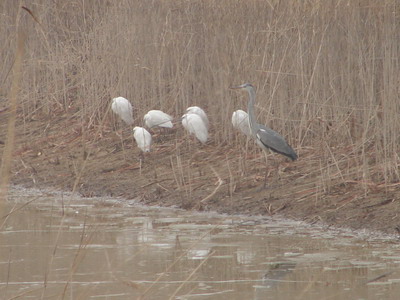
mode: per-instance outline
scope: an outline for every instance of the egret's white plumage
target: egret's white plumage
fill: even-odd
[[[251,132],[248,115],[247,112],[246,112],[242,110],[236,110],[232,115],[232,123],[233,127],[239,130],[247,136],[249,137],[251,136]]]
[[[133,130],[133,135],[136,142],[139,148],[144,152],[149,152],[150,150],[151,145],[152,141],[152,137],[151,135],[145,128],[141,127],[134,127]]]
[[[191,134],[194,134],[197,139],[203,144],[207,142],[208,136],[208,131],[207,127],[202,119],[199,115],[192,113],[188,113],[190,114],[184,114],[182,117],[182,124],[185,129]]]
[[[112,103],[111,107],[114,113],[116,113],[123,121],[129,125],[132,125],[134,121],[133,118],[132,104],[125,98],[123,97],[117,97],[112,99]]]
[[[151,110],[144,116],[144,120],[145,124],[148,128],[158,127],[171,128],[173,127],[173,125],[171,121],[174,119],[169,115],[165,113],[160,110]]]
[[[191,113],[199,115],[203,121],[207,128],[209,128],[209,121],[207,115],[203,109],[197,106],[191,106],[193,107],[188,107],[186,111],[187,114]]]

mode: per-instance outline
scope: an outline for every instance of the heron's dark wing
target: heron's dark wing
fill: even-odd
[[[293,160],[297,160],[297,154],[281,135],[275,131],[259,123],[259,128],[256,134],[257,138],[261,144],[275,152],[286,156]]]

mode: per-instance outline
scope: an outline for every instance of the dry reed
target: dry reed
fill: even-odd
[[[108,2],[86,1],[50,2],[42,0],[29,3],[30,14],[21,14],[17,20],[20,27],[27,31],[27,54],[23,63],[23,81],[21,85],[21,121],[26,124],[24,135],[30,136],[29,120],[36,115],[51,115],[60,111],[68,112],[81,123],[83,134],[88,128],[100,123],[113,97],[121,95],[134,102],[137,124],[141,124],[145,110],[157,108],[179,117],[190,104],[204,107],[210,115],[214,144],[231,143],[232,133],[229,117],[235,109],[247,107],[241,97],[228,90],[231,84],[251,82],[257,87],[258,119],[283,134],[300,153],[305,146],[315,150],[324,167],[345,153],[336,149],[347,149],[359,171],[358,178],[368,180],[372,166],[377,166],[379,178],[388,183],[399,180],[399,132],[400,126],[398,92],[399,44],[398,5],[395,1],[328,2],[314,1],[267,2],[258,0],[244,1],[128,1]],[[17,17],[18,2],[5,1],[2,5],[0,34],[6,42],[0,50],[2,70],[10,70],[14,56],[15,26],[10,26]],[[1,107],[8,107],[3,93],[12,83],[7,73],[2,73]]]
[[[38,0],[24,4],[30,11],[19,12],[22,1],[5,0],[0,3],[1,69],[5,71],[0,74],[0,118],[4,118],[13,107],[14,95],[7,95],[14,83],[10,74],[17,57],[17,27],[26,32],[26,49],[22,64],[22,80],[19,86],[18,124],[23,124],[22,135],[28,140],[34,134],[28,123],[34,119],[48,119],[47,127],[63,112],[81,126],[84,141],[87,130],[96,126],[101,129],[113,97],[123,96],[131,100],[135,109],[135,125],[142,125],[142,116],[148,109],[161,109],[176,117],[180,117],[188,106],[199,105],[208,112],[211,123],[213,146],[238,144],[243,147],[244,139],[234,139],[230,122],[232,111],[246,108],[246,97],[229,91],[228,86],[251,81],[257,88],[257,119],[283,134],[301,155],[297,167],[311,170],[305,176],[318,176],[317,184],[303,185],[295,196],[299,200],[314,195],[317,202],[321,193],[329,191],[332,179],[347,183],[356,180],[364,182],[366,188],[373,181],[387,184],[400,181],[399,135],[400,129],[399,79],[400,7],[395,0],[331,1],[310,0],[276,1],[249,0],[141,1],[54,1]],[[175,185],[190,199],[193,192],[192,182],[197,178],[194,170],[184,168],[188,165],[179,152],[170,157]],[[211,169],[219,181],[214,190],[204,199],[204,203],[218,190],[223,179],[229,183],[229,194],[233,193],[236,186],[235,176],[248,173],[249,153],[237,157],[239,168],[236,173],[228,167],[229,174]],[[81,245],[70,271],[70,280],[85,251],[85,240]],[[74,190],[80,182],[86,163],[75,169]],[[11,150],[2,149],[2,160],[11,163]],[[144,297],[182,255],[143,293]],[[302,155],[312,153],[312,160],[301,162]],[[246,150],[254,152],[255,147],[246,144]],[[53,254],[46,275],[50,276]],[[1,180],[6,180],[3,170]],[[7,136],[12,139],[12,130]]]
[[[10,179],[12,158],[12,152],[14,148],[15,138],[15,132],[17,113],[19,85],[21,80],[21,73],[24,50],[25,35],[21,30],[17,34],[17,40],[15,52],[15,60],[13,61],[12,68],[13,73],[11,86],[8,98],[9,98],[9,115],[5,145],[2,153],[0,169],[0,215],[3,216],[3,203],[7,198],[8,187]]]

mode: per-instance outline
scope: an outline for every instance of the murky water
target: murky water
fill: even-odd
[[[208,213],[199,214],[178,210],[140,207],[132,201],[100,198],[85,199],[70,195],[13,188],[10,199],[4,210],[15,210],[5,219],[0,234],[0,299],[111,299],[149,299],[366,299],[400,299],[400,241],[386,237],[357,235],[307,226],[300,223],[271,218],[256,218],[224,216]]]

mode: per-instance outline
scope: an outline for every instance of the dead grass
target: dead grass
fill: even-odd
[[[100,124],[113,96],[121,95],[131,100],[135,108],[136,124],[141,125],[143,113],[157,107],[178,118],[190,104],[206,108],[211,120],[213,145],[232,143],[232,131],[230,117],[233,110],[246,107],[241,97],[228,90],[229,85],[251,81],[258,89],[258,119],[285,135],[302,157],[305,149],[314,149],[321,157],[319,167],[326,186],[333,177],[327,169],[340,173],[343,180],[348,180],[349,169],[357,168],[356,176],[352,171],[351,179],[393,183],[399,180],[399,149],[398,52],[399,32],[397,24],[398,8],[394,1],[330,2],[313,1],[269,2],[251,1],[172,1],[100,3],[93,1],[69,1],[65,3],[39,1],[25,4],[32,14],[25,11],[17,17],[17,2],[2,7],[3,14],[0,34],[8,44],[0,48],[3,70],[10,70],[14,60],[15,22],[27,35],[27,54],[24,60],[20,110],[24,118],[18,121],[26,123],[24,135],[32,135],[28,122],[44,115],[48,116],[48,126],[57,121],[58,111],[66,112],[80,124],[83,138],[94,139],[99,137],[86,136],[87,129]],[[0,78],[2,96],[1,109],[10,106],[5,93],[11,84],[10,72],[3,72]],[[348,169],[331,168],[331,163],[338,160],[348,162]],[[337,149],[347,148],[350,153],[338,153]]]
[[[142,203],[218,211],[223,213],[268,214],[282,213],[290,217],[358,228],[367,227],[392,232],[397,225],[399,174],[399,47],[399,7],[395,1],[255,1],[216,0],[204,1],[52,1],[23,2],[29,10],[18,15],[18,1],[1,3],[0,35],[5,42],[0,50],[2,70],[11,70],[16,57],[16,24],[27,36],[18,103],[16,166],[12,176],[15,183],[39,185],[43,183],[64,189],[77,190],[84,195],[111,195],[139,199]],[[152,153],[139,160],[128,129],[117,137],[109,108],[111,99],[117,95],[130,99],[135,109],[135,125],[142,125],[142,117],[148,109],[161,109],[178,119],[189,105],[199,105],[208,112],[211,124],[211,141],[203,147],[185,136],[181,127],[156,142]],[[258,148],[233,131],[230,123],[232,111],[246,108],[246,97],[229,91],[228,86],[251,81],[257,88],[257,119],[282,133],[299,154],[299,161],[288,163],[277,155],[270,160],[268,190],[259,190],[264,180],[265,161]],[[12,72],[0,73],[0,126],[4,129],[5,119],[11,116],[12,97],[6,96],[12,85]],[[86,252],[90,237],[82,241],[71,266],[65,292]],[[179,294],[212,253],[189,274],[174,294]],[[152,285],[142,293],[143,299],[152,293]],[[4,146],[0,145],[3,157],[10,161]],[[154,283],[179,261],[179,256]],[[48,277],[53,257],[48,262]],[[0,131],[0,141],[7,135]]]
[[[12,83],[8,97],[9,99],[9,116],[7,124],[6,138],[2,155],[0,169],[0,215],[5,215],[3,211],[3,204],[7,199],[7,195],[11,172],[12,157],[15,144],[15,131],[18,105],[17,102],[18,89],[21,78],[21,68],[24,52],[24,48],[25,36],[22,32],[18,32],[17,37],[17,42],[15,52],[15,60],[12,67]]]

